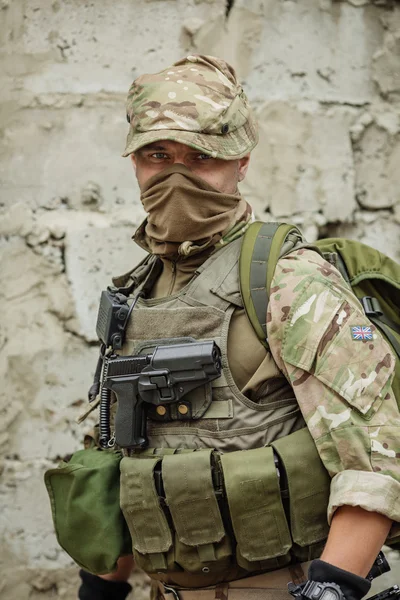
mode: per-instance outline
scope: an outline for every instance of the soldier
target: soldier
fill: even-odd
[[[149,340],[187,338],[216,340],[222,354],[222,376],[213,382],[211,390],[194,395],[173,410],[168,406],[151,411],[148,420],[149,448],[145,460],[138,460],[138,452],[126,449],[121,464],[121,503],[131,534],[135,561],[153,577],[152,598],[281,600],[288,598],[287,583],[310,581],[337,584],[347,600],[360,600],[371,587],[366,577],[393,524],[400,520],[399,412],[391,387],[395,362],[391,350],[376,330],[372,342],[360,344],[351,334],[351,327],[370,325],[359,304],[335,268],[310,249],[298,249],[278,261],[272,284],[267,319],[269,351],[260,343],[244,311],[239,282],[238,261],[242,237],[253,217],[251,208],[236,187],[246,175],[251,151],[257,143],[257,128],[249,103],[233,69],[224,60],[195,54],[158,73],[140,76],[131,86],[127,102],[127,116],[130,126],[124,157],[131,157],[147,217],[133,239],[150,254],[138,268],[114,281],[138,299],[128,324],[123,354],[133,354]],[[122,557],[117,572],[100,577],[82,571],[81,600],[124,599],[129,592],[128,578],[133,557]],[[155,491],[153,472],[161,468],[164,489]],[[165,496],[163,511],[157,496]]]

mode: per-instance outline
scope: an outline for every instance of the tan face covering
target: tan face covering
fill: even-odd
[[[149,246],[154,254],[165,255],[186,255],[193,254],[216,244],[221,238],[224,232],[246,213],[248,205],[241,197],[239,193],[233,194],[224,194],[193,173],[183,165],[178,164],[168,168],[150,178],[143,187],[141,197],[142,204],[148,216],[145,230]]]

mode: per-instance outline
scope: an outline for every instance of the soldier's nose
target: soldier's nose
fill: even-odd
[[[190,169],[190,165],[188,161],[187,163],[184,158],[180,157],[176,157],[173,162],[174,165],[180,165],[184,166],[188,169]]]

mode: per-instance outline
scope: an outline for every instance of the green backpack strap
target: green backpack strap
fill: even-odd
[[[367,312],[365,309],[365,300],[370,300],[374,301],[376,298],[367,297],[363,297],[363,304],[365,312],[368,317],[382,332],[388,339],[392,345],[398,357],[400,358],[400,342],[394,335],[392,330],[393,330],[400,335],[400,326],[383,314],[380,307],[377,311],[375,308],[372,312]]]
[[[279,258],[292,251],[303,239],[300,230],[295,226],[287,223],[271,222],[266,223],[260,222],[253,222],[243,236],[239,265],[239,269],[241,292],[246,312],[253,327],[263,345],[268,348],[266,321],[269,292],[276,265]]]

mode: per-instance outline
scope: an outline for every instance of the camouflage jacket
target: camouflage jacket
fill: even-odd
[[[267,318],[268,337],[272,354],[278,366],[291,382],[307,425],[315,441],[320,456],[332,479],[328,517],[329,523],[336,509],[342,505],[352,505],[383,514],[395,521],[400,522],[400,415],[396,400],[391,389],[395,360],[390,348],[379,332],[366,318],[358,301],[335,268],[312,251],[301,249],[279,260],[272,283]],[[372,339],[363,339],[354,327],[371,327]]]

